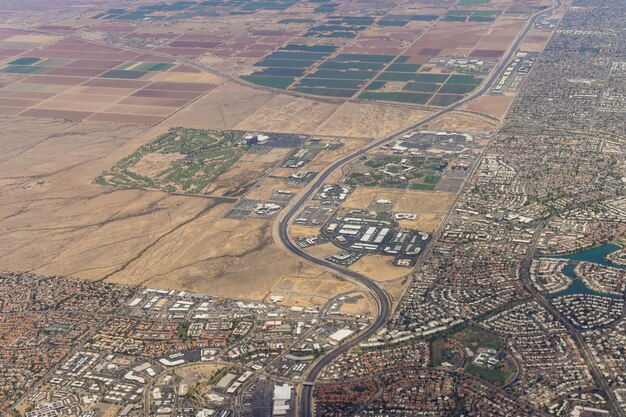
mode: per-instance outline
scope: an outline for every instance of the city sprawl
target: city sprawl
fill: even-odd
[[[80,0],[53,0],[48,17],[28,1],[0,12],[0,128],[0,200],[0,414],[13,417],[381,417],[404,416],[439,417],[625,417],[626,411],[626,6],[622,0],[329,1],[319,0],[113,1],[111,7],[83,5]]]

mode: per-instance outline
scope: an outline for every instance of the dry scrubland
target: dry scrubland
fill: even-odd
[[[254,130],[289,133],[312,134],[353,138],[380,138],[418,121],[431,113],[431,111],[389,104],[353,103],[338,104],[300,98],[277,93],[273,93],[239,85],[231,82],[226,82],[208,93],[169,119],[168,123],[172,125],[199,128]]]
[[[428,125],[428,129],[447,130],[471,131],[494,132],[497,130],[499,123],[497,120],[491,119],[482,115],[459,111],[453,111],[439,118]]]
[[[349,267],[349,269],[381,282],[393,280],[404,276],[410,273],[410,269],[402,267],[397,267],[392,264],[393,259],[389,256],[377,255],[370,255],[365,256]]]
[[[503,119],[515,97],[509,96],[482,96],[464,106],[462,108],[472,111],[485,114],[499,119]]]
[[[299,193],[304,187],[286,185],[281,178],[293,171],[274,167],[288,151],[278,148],[266,155],[246,155],[204,190],[212,197],[172,195],[157,191],[115,189],[94,184],[93,179],[117,162],[171,127],[185,127],[244,130],[306,134],[322,137],[325,142],[341,142],[343,146],[333,153],[323,153],[306,166],[308,170],[321,171],[329,164],[329,155],[339,159],[375,139],[386,136],[426,117],[432,111],[403,105],[366,102],[341,102],[295,97],[240,85],[211,74],[167,71],[152,75],[154,82],[204,83],[212,88],[153,127],[92,121],[74,122],[50,119],[35,119],[0,116],[0,127],[5,134],[0,138],[0,194],[2,198],[0,205],[0,269],[67,275],[88,280],[103,280],[167,288],[176,288],[227,296],[261,299],[280,289],[291,302],[308,303],[329,297],[346,284],[288,254],[276,243],[271,219],[232,220],[222,217],[234,202],[213,197],[267,199],[274,190],[286,189]],[[498,122],[483,116],[466,112],[455,112],[433,123],[431,128],[494,131]],[[64,96],[67,101],[95,108],[110,104],[110,95],[131,93],[120,88],[77,87]],[[419,206],[420,219],[408,226],[430,231],[438,225],[445,210]],[[467,109],[500,117],[501,107],[495,100],[472,103]],[[396,212],[404,205],[409,209],[408,196],[418,194],[406,192],[392,199],[399,201]],[[24,34],[31,41],[46,44],[58,38]],[[303,291],[285,288],[286,278],[296,280]],[[368,274],[373,268],[364,260],[354,267]],[[356,207],[367,203],[357,201],[362,191],[358,190],[348,202]],[[312,230],[293,228],[293,236],[311,234]],[[502,31],[517,31],[516,24],[502,23]],[[418,198],[422,202],[443,198],[432,194]],[[309,288],[309,281],[318,282],[322,275],[324,284]],[[396,273],[387,271],[380,276],[386,280]],[[334,173],[328,181],[337,181],[341,173]],[[132,103],[124,110],[133,114]]]
[[[157,126],[150,128],[134,125],[4,117],[0,121],[4,134],[0,139],[0,193],[2,200],[0,207],[0,269],[66,275],[78,278],[190,290],[224,296],[263,299],[280,288],[289,302],[305,304],[322,301],[340,290],[349,290],[351,286],[285,252],[272,237],[272,219],[233,220],[221,217],[233,202],[210,198],[173,195],[157,191],[117,189],[94,184],[93,179],[113,164],[173,126],[213,128],[266,130],[323,135],[345,135],[353,138],[341,139],[344,146],[332,155],[338,158],[368,143],[371,138],[383,136],[423,117],[424,111],[393,106],[351,103],[341,106],[269,93],[226,83]],[[246,172],[267,172],[267,165],[283,156],[280,150],[262,157],[272,160],[243,161],[235,165],[211,186],[214,195],[230,194],[232,187],[250,188],[249,198],[267,198],[273,189],[292,189],[297,192],[302,187],[288,187],[274,176],[281,173],[279,167],[257,184],[234,184],[228,179],[246,177]],[[289,277],[307,290],[285,290],[283,281]],[[320,170],[328,163],[326,154],[309,165]]]
[[[3,119],[0,124],[6,133],[0,140],[2,148],[7,150],[0,159],[0,192],[3,202],[0,208],[0,232],[3,238],[0,244],[0,269],[67,275],[79,278],[191,290],[219,295],[263,299],[275,284],[285,276],[316,277],[323,272],[306,266],[295,257],[286,255],[271,237],[271,221],[263,219],[233,220],[220,217],[230,205],[210,198],[178,196],[152,191],[114,189],[93,184],[92,179],[129,148],[135,148],[154,132],[144,133],[140,127],[86,122],[76,123],[22,119]],[[241,288],[250,289],[243,294]]]

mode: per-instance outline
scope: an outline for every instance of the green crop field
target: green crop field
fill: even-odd
[[[393,63],[395,64],[388,65],[390,66],[386,69],[386,71],[397,72],[405,72],[414,73],[418,71],[422,65],[416,64],[415,64]]]
[[[97,184],[116,186],[125,188],[154,189],[170,192],[190,194],[199,194],[213,181],[237,161],[244,153],[244,149],[237,145],[243,134],[238,131],[223,131],[183,128],[173,128],[114,165],[96,179]]]
[[[135,70],[142,71],[166,71],[174,67],[174,64],[167,63],[153,62],[146,62],[141,64],[134,68]]]
[[[336,60],[348,61],[367,62],[383,62],[385,63],[390,62],[396,57],[391,55],[380,55],[358,54],[352,54],[344,53],[337,56]]]
[[[0,69],[0,72],[4,73],[27,74],[40,74],[50,70],[50,68],[25,65],[9,65]]]
[[[461,95],[438,94],[433,97],[429,103],[429,105],[434,106],[445,107],[457,102],[465,97]]]
[[[446,83],[439,91],[442,95],[443,93],[450,94],[462,94],[469,93],[475,89],[477,85],[467,84],[456,84]]]
[[[359,80],[341,79],[320,79],[314,78],[306,77],[301,79],[294,87],[324,87],[328,88],[349,89],[356,89],[360,88],[363,82]]]
[[[307,60],[303,59],[299,60],[281,59],[276,59],[266,58],[254,64],[254,66],[273,67],[298,68],[308,68],[316,62],[315,60]]]
[[[372,72],[366,71],[350,71],[328,70],[318,70],[308,75],[313,78],[343,79],[366,80],[372,78]]]
[[[405,85],[404,90],[407,91],[415,92],[434,93],[439,89],[441,85],[433,83],[418,83],[410,82]]]
[[[373,81],[366,86],[366,90],[379,90],[383,88],[387,83],[383,81]]]
[[[451,22],[465,22],[467,19],[468,18],[464,16],[460,16],[448,15],[441,19],[444,21]]]
[[[328,60],[317,67],[321,69],[342,70],[356,70],[375,71],[379,71],[383,69],[385,65],[384,63],[357,62],[344,61]]]
[[[353,96],[358,90],[343,89],[323,88],[294,87],[293,90],[296,91],[308,94],[324,96],[340,97],[344,98],[348,98]]]
[[[288,77],[279,77],[267,76],[253,75],[240,77],[244,80],[257,85],[281,89],[285,89],[294,82],[294,78]]]
[[[148,74],[149,73],[145,71],[125,70],[110,70],[101,75],[101,77],[108,78],[134,79],[138,79]]]
[[[457,5],[462,6],[467,6],[482,5],[490,3],[490,0],[459,0],[459,3],[458,1]]]
[[[42,59],[39,58],[31,57],[20,57],[8,63],[11,65],[30,65],[38,62]]]

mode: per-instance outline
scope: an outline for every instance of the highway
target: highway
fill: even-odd
[[[323,171],[300,198],[290,206],[280,220],[279,225],[279,237],[287,249],[298,256],[325,269],[334,271],[339,275],[367,288],[375,299],[377,304],[377,316],[371,325],[360,334],[321,357],[310,369],[304,381],[300,396],[299,417],[309,417],[313,415],[312,400],[313,384],[323,369],[340,355],[356,346],[369,338],[381,329],[389,320],[392,309],[392,302],[387,292],[367,277],[322,259],[318,259],[302,251],[290,238],[288,232],[289,225],[305,204],[333,172],[378,146],[408,133],[433,121],[486,94],[504,71],[515,54],[526,36],[540,17],[550,14],[561,5],[561,0],[557,0],[553,6],[532,16],[514,43],[479,90],[460,101],[442,109],[430,115],[416,123],[384,137],[373,141],[364,147],[332,164]]]

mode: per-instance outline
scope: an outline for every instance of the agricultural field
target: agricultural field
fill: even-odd
[[[550,4],[549,0],[533,0],[521,3],[510,0],[462,0],[433,5],[430,1],[386,0],[369,1],[367,6],[378,13],[366,13],[360,1],[330,2],[295,0],[198,1],[175,1],[138,5],[124,4],[96,12],[84,13],[57,25],[49,23],[38,28],[62,36],[79,34],[82,38],[106,43],[107,46],[61,40],[63,45],[52,48],[58,58],[84,61],[88,59],[112,61],[105,69],[80,61],[84,76],[134,82],[170,78],[185,78],[209,67],[250,85],[305,94],[329,101],[342,102],[346,100],[395,102],[405,105],[443,107],[456,103],[475,91],[513,43],[530,16]],[[18,61],[5,69],[8,73],[34,76],[47,71]],[[114,46],[134,48],[121,51],[114,64],[111,56],[95,55],[110,52]],[[445,65],[449,60],[472,61],[459,64]],[[87,46],[92,48],[86,58],[76,53],[86,51]],[[473,77],[471,81],[457,80],[454,76]],[[134,50],[146,51],[143,56]]]
[[[0,73],[0,115],[72,120],[76,121],[83,120],[152,125],[161,121],[212,89],[222,81],[219,77],[194,72],[170,58],[129,51],[111,46],[92,43],[88,41],[55,36],[24,35],[15,30],[3,28],[0,33]]]
[[[201,194],[206,187],[244,155],[245,151],[240,145],[243,133],[238,131],[223,131],[180,128],[173,128],[151,142],[143,146],[132,154],[118,162],[96,179],[97,184],[128,188],[155,189],[172,193]]]
[[[472,75],[439,73],[431,73],[431,68],[422,64],[409,63],[412,57],[405,55],[349,54],[338,54],[334,57],[330,57],[337,49],[333,46],[321,46],[313,47],[306,45],[290,44],[254,64],[255,67],[263,67],[250,75],[242,76],[244,80],[263,86],[292,90],[309,94],[347,98],[358,95],[359,99],[392,101],[424,105],[445,106],[452,104],[473,91],[482,83],[483,78]],[[316,71],[307,70],[316,65]],[[426,72],[420,70],[424,65]]]

